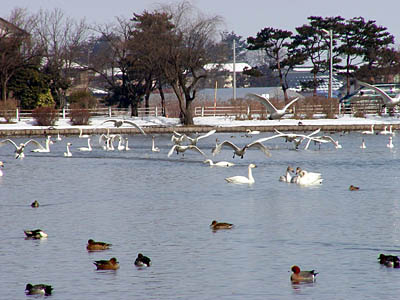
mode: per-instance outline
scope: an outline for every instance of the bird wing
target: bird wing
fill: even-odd
[[[217,131],[214,129],[212,130],[211,130],[205,134],[197,137],[198,140],[204,138],[205,138],[215,133]]]
[[[10,144],[14,145],[15,148],[18,149],[18,147],[15,142],[10,139],[5,139],[7,140],[4,140],[0,142],[0,146],[2,146],[6,144],[7,143],[12,143]]]
[[[114,124],[118,121],[117,120],[111,119],[109,120],[107,120],[101,123],[101,125],[102,125],[108,122],[113,122]]]
[[[256,142],[264,143],[263,142],[276,138],[284,136],[282,137],[286,136],[282,133],[281,133],[273,136],[272,136],[264,138],[261,138],[255,141],[254,140],[254,144]]]
[[[180,137],[182,136],[183,135],[175,131],[173,131],[173,134],[179,137]]]
[[[298,97],[294,99],[290,102],[282,109],[284,112],[294,103],[300,99],[299,97]]]
[[[173,153],[178,145],[176,144],[174,145],[173,145],[169,151],[167,156],[170,157]]]
[[[382,95],[383,100],[385,104],[392,104],[394,100],[392,97],[391,97],[385,92],[381,89],[377,87],[370,84],[364,82],[358,81],[359,84],[363,86],[368,87],[376,91]]]
[[[315,131],[308,135],[308,137],[310,137],[320,132],[321,128],[320,128],[316,130]]]
[[[206,154],[196,146],[193,145],[189,145],[188,149],[194,150],[198,152],[204,156],[206,157]]]
[[[25,144],[24,142],[25,146],[25,148],[28,144],[33,143],[41,149],[45,149],[39,142],[33,139],[28,140]]]
[[[253,142],[247,145],[247,148],[255,147],[261,150],[267,157],[271,157],[271,155],[267,148],[268,147],[266,147],[261,143],[257,141]]]
[[[135,123],[131,121],[125,120],[122,122],[127,123],[134,126],[135,127],[144,135],[146,135],[145,131],[138,125]]]
[[[223,146],[228,146],[234,150],[238,151],[242,150],[241,149],[231,142],[227,140],[226,140],[219,144],[216,144],[216,146],[212,151],[214,157],[218,152],[219,154],[222,149]]]
[[[262,96],[257,94],[252,93],[249,95],[255,96],[257,100],[265,106],[268,112],[272,113],[270,114],[277,112],[277,110],[271,102],[266,98]]]

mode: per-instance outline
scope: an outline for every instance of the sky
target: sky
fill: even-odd
[[[217,15],[223,18],[224,22],[220,29],[234,33],[245,38],[255,35],[265,27],[271,27],[279,29],[294,31],[296,27],[306,24],[308,16],[320,16],[324,17],[335,16],[341,16],[346,19],[360,16],[367,20],[375,20],[378,25],[386,27],[389,32],[395,36],[396,45],[400,45],[400,25],[399,27],[400,0],[338,0],[332,1],[310,0],[288,0],[284,1],[268,0],[251,0],[243,1],[221,0],[192,0],[191,2],[202,12],[208,15]],[[145,10],[152,11],[158,3],[165,4],[179,2],[174,0],[143,0],[139,1],[125,0],[104,1],[82,0],[2,0],[0,17],[7,18],[12,10],[16,7],[25,8],[30,12],[35,13],[41,8],[51,10],[58,7],[68,16],[78,20],[85,18],[89,23],[106,24],[114,21],[116,17],[131,17],[133,13],[140,13]]]

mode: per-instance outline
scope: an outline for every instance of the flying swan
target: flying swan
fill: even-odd
[[[381,94],[384,105],[391,107],[392,107],[400,103],[400,94],[398,94],[394,97],[389,96],[386,92],[379,88],[375,86],[364,82],[358,81],[358,82],[361,86],[368,87],[376,91],[380,94]]]
[[[25,148],[28,144],[33,143],[40,148],[44,148],[40,143],[33,139],[31,139],[24,143],[20,143],[19,147],[15,142],[10,139],[6,139],[0,142],[0,146],[2,146],[7,143],[11,143],[15,148],[15,152],[14,150],[16,160],[17,159],[23,159],[25,156],[24,152]]]
[[[286,110],[293,104],[301,98],[298,97],[294,99],[290,102],[283,108],[282,109],[278,109],[266,98],[262,96],[257,94],[252,93],[249,95],[255,96],[258,101],[262,103],[270,114],[269,119],[272,120],[276,119],[280,119],[287,113]]]
[[[234,150],[233,159],[235,156],[240,156],[242,159],[246,151],[246,150],[253,147],[257,148],[263,152],[267,157],[270,157],[271,155],[267,148],[258,140],[255,141],[251,143],[247,144],[241,148],[240,148],[233,143],[227,140],[226,140],[221,143],[216,145],[214,149],[212,151],[213,156],[217,155],[221,151],[224,146],[229,147]]]
[[[120,127],[124,124],[128,124],[133,126],[139,130],[143,135],[146,135],[145,131],[138,125],[135,123],[131,121],[125,120],[110,119],[101,123],[100,125],[102,125],[106,123],[111,122],[113,123],[115,127],[119,128]]]

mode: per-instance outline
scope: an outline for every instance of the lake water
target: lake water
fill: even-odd
[[[53,299],[371,299],[398,299],[400,291],[400,270],[383,267],[376,261],[379,253],[400,255],[399,138],[394,136],[394,150],[387,149],[388,136],[364,136],[367,149],[360,149],[362,135],[357,133],[331,135],[342,143],[343,149],[334,149],[331,144],[295,152],[292,145],[281,140],[270,140],[272,158],[267,158],[258,150],[249,149],[243,159],[232,159],[232,150],[224,149],[217,157],[211,157],[211,151],[217,136],[220,140],[229,139],[241,146],[269,132],[252,138],[219,134],[200,140],[198,144],[214,161],[227,160],[238,163],[232,168],[212,168],[202,162],[204,157],[194,152],[186,152],[184,158],[175,154],[168,158],[167,153],[171,146],[170,135],[156,135],[156,143],[162,152],[151,153],[151,136],[129,136],[130,152],[105,152],[98,146],[96,137],[92,139],[95,150],[89,153],[79,153],[75,148],[87,145],[85,139],[67,137],[51,146],[51,153],[27,153],[24,160],[15,160],[11,145],[0,147],[0,158],[5,164],[4,175],[0,180],[0,215],[1,235],[0,251],[2,270],[0,276],[2,299],[27,299],[24,290],[26,283],[47,283],[54,287]],[[324,180],[322,186],[302,187],[277,181],[288,165],[322,173]],[[314,269],[319,273],[315,284],[291,285],[289,269],[295,263],[303,269]],[[252,186],[227,184],[223,178],[235,175],[246,175],[249,162],[259,166],[252,171],[256,181]],[[97,271],[92,261],[117,257],[121,267],[116,271]],[[114,244],[111,250],[89,254],[85,247],[89,238]],[[50,235],[46,240],[25,240],[23,230],[40,228]],[[236,224],[232,230],[213,232],[208,227],[213,219]],[[152,259],[152,267],[138,270],[133,263],[139,251]],[[73,158],[63,158],[66,141],[72,142]],[[360,187],[359,191],[349,192],[350,183]],[[38,208],[29,207],[35,199],[42,205]],[[20,137],[17,142],[28,140]]]

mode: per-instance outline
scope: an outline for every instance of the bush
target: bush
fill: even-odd
[[[48,107],[39,107],[33,110],[32,115],[35,121],[36,121],[36,125],[41,126],[54,126],[56,122],[59,118],[59,114],[58,110],[53,107],[46,106]]]
[[[92,97],[91,93],[85,90],[78,90],[71,93],[68,98],[68,102],[76,108],[84,108],[86,109],[91,108],[95,108],[97,105],[97,100],[93,95]]]
[[[79,106],[75,105],[71,105],[70,118],[72,124],[75,125],[89,125],[89,121],[91,116],[89,110],[84,108],[80,108]]]
[[[7,121],[5,122],[9,123],[16,118],[16,114],[17,102],[15,99],[11,99],[11,98],[4,101],[0,101],[0,117],[2,117]]]

